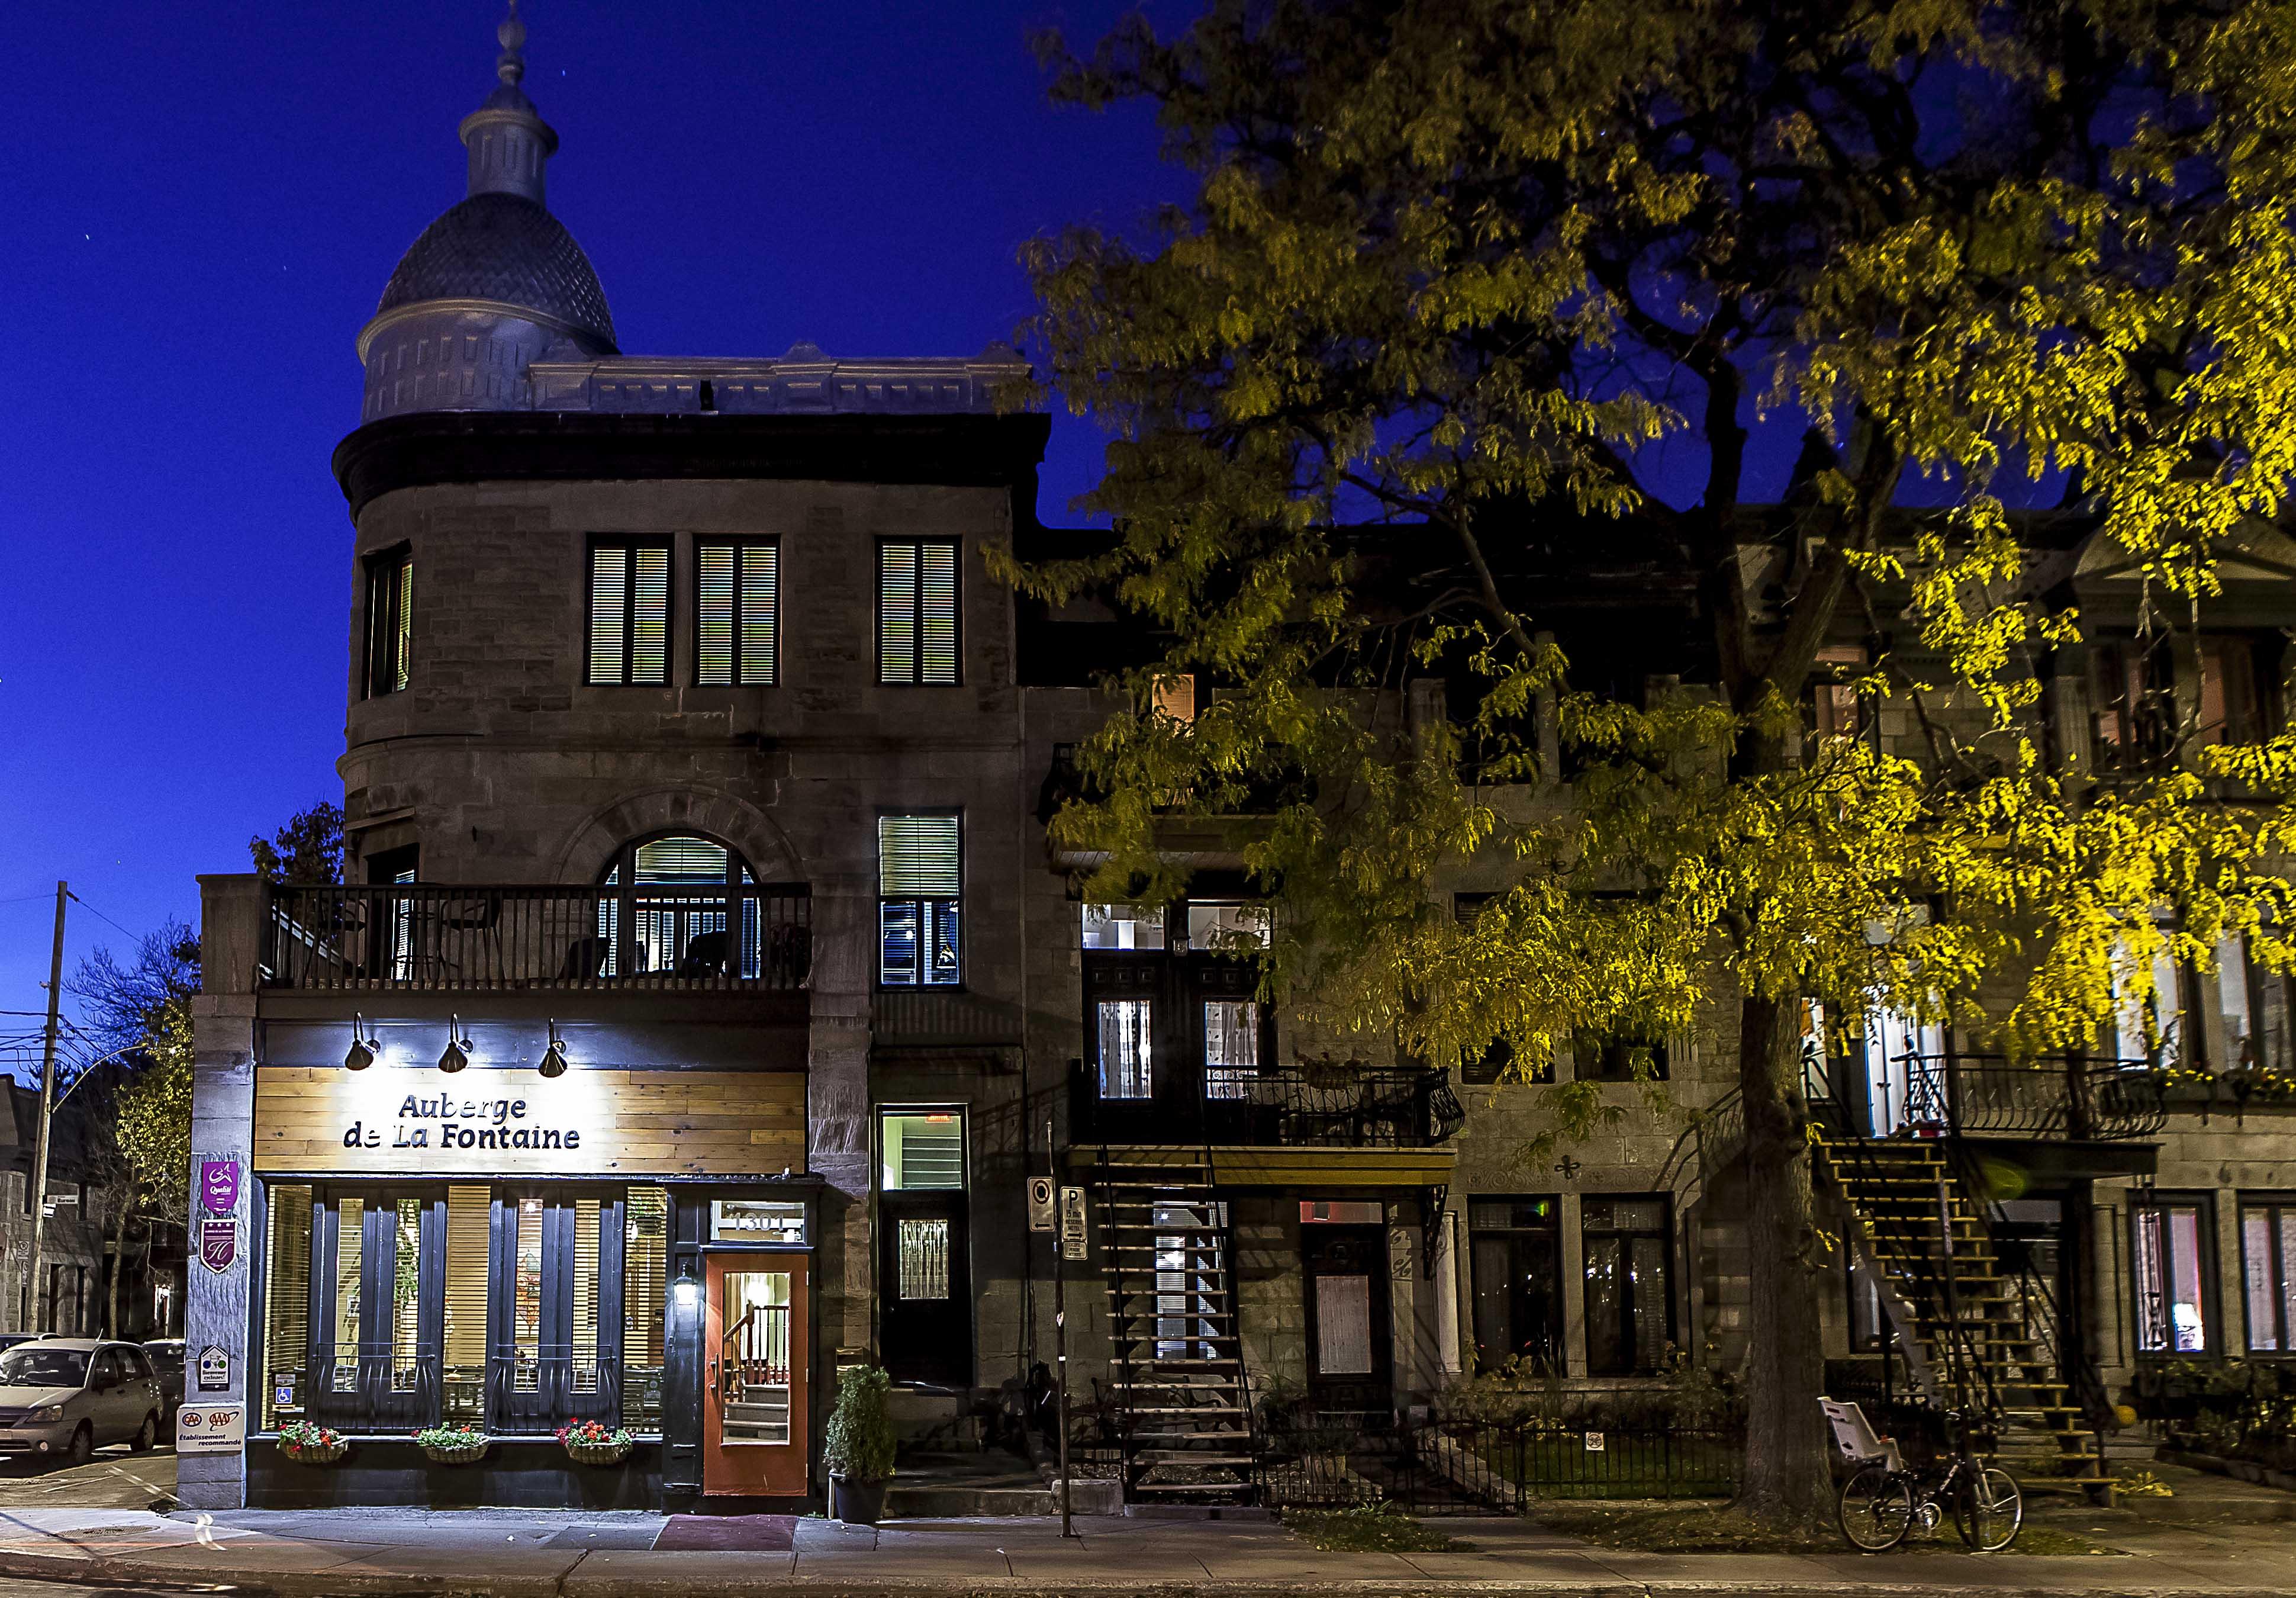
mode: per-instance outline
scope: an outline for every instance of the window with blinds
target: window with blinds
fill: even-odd
[[[666,1309],[668,1203],[667,1189],[635,1186],[627,1190],[625,1209],[625,1246],[623,1256],[623,1296],[626,1323],[623,1334],[621,1403],[623,1424],[645,1431],[659,1431],[661,1421]]]
[[[955,684],[959,681],[958,543],[952,541],[887,540],[879,545],[879,647],[881,682],[890,684]]]
[[[306,1368],[308,1347],[313,1194],[309,1185],[275,1185],[267,1190],[267,1234],[264,1264],[264,1375],[261,1409],[264,1430],[276,1430],[281,1424],[304,1417]]]
[[[771,685],[776,681],[778,575],[778,547],[770,541],[698,542],[695,550],[695,681],[701,686]]]
[[[667,542],[597,541],[592,547],[586,680],[592,684],[666,685],[669,680],[668,639],[671,549]]]
[[[444,1325],[441,1391],[443,1417],[484,1425],[488,1327],[492,1193],[487,1185],[456,1185],[448,1187],[447,1201]]]
[[[369,698],[399,691],[407,688],[411,639],[412,552],[403,548],[371,557],[367,564],[367,643],[365,693]]]
[[[881,984],[892,987],[955,985],[961,978],[962,819],[955,813],[880,817],[881,926]]]

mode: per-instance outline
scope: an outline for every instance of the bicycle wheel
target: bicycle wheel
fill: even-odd
[[[2021,1492],[2014,1479],[1998,1468],[1986,1467],[1967,1474],[1955,1500],[1956,1526],[1965,1543],[1976,1552],[1997,1552],[2012,1544],[2021,1526],[2022,1510]]]
[[[1884,1552],[1904,1540],[1912,1523],[1914,1510],[1911,1490],[1906,1479],[1877,1465],[1866,1465],[1842,1484],[1838,1501],[1838,1520],[1844,1536],[1855,1547],[1866,1552]]]

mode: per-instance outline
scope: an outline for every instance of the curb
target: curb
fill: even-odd
[[[793,1577],[711,1584],[711,1594],[726,1598],[968,1598],[983,1594],[1039,1598],[1267,1598],[1292,1594],[1344,1594],[1352,1598],[1683,1598],[1749,1594],[1756,1598],[2288,1598],[2282,1587],[2210,1588],[1855,1582],[1768,1584],[1718,1579],[1527,1582],[1435,1577],[1349,1581],[1275,1579],[1142,1584],[1119,1578],[1047,1583],[1041,1577],[1001,1577],[840,1581]],[[562,1577],[512,1575],[477,1577],[334,1569],[292,1572],[212,1565],[193,1569],[114,1558],[0,1553],[0,1576],[93,1586],[228,1587],[261,1598],[693,1598],[692,1574],[618,1572],[585,1580],[579,1561]]]

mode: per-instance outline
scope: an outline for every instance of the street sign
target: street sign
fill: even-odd
[[[244,1447],[244,1406],[237,1404],[216,1404],[193,1403],[183,1405],[176,1413],[176,1451],[179,1455],[203,1454],[237,1454]]]
[[[1048,1176],[1030,1177],[1028,1183],[1028,1203],[1029,1230],[1032,1232],[1052,1232],[1056,1230],[1054,1180]]]
[[[1606,1435],[1603,1431],[1589,1430],[1583,1433],[1585,1451],[1590,1453],[1606,1453]]]
[[[1065,1261],[1084,1261],[1087,1256],[1086,1193],[1081,1186],[1064,1186],[1060,1189],[1059,1247],[1061,1256]]]

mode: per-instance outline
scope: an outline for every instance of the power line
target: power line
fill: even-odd
[[[67,896],[73,902],[128,936],[139,939],[147,935],[133,932],[99,909],[94,906],[76,893],[68,892]]]

